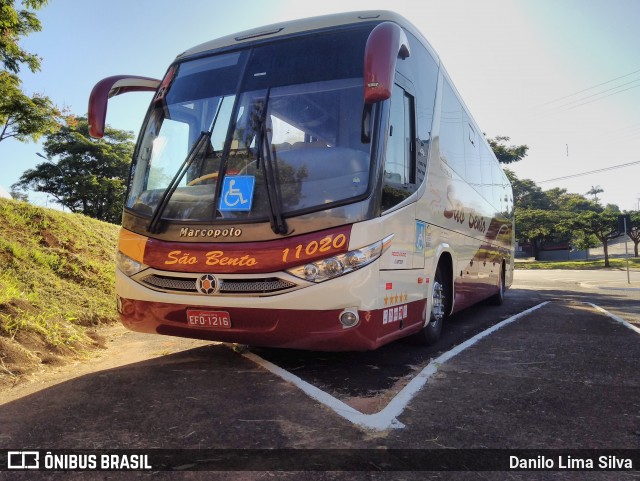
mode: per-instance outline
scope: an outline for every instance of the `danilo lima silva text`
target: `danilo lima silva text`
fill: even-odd
[[[633,469],[633,464],[632,459],[619,457],[611,455],[597,457],[597,459],[580,457],[573,457],[568,455],[555,458],[543,456],[537,456],[533,458],[521,458],[517,456],[510,456],[510,460],[509,464],[511,469],[579,469]]]

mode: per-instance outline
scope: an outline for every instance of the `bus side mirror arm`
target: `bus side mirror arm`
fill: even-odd
[[[105,78],[97,83],[92,90],[89,100],[88,111],[89,134],[95,138],[102,138],[104,133],[106,118],[108,99],[113,96],[132,91],[150,91],[155,92],[162,82],[156,79],[145,77],[126,75],[119,75]]]
[[[372,110],[373,104],[365,104],[363,110],[362,118],[361,135],[361,141],[363,144],[367,144],[371,142],[371,138]]]
[[[364,101],[366,105],[375,103],[390,98],[395,78],[396,63],[398,58],[404,59],[410,56],[409,42],[407,36],[400,26],[391,22],[383,22],[375,27],[370,33],[365,47],[364,64]]]

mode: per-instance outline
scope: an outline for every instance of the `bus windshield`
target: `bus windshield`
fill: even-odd
[[[369,192],[370,144],[362,142],[363,82],[363,52],[369,30],[361,28],[295,39],[175,63],[165,92],[153,102],[136,150],[126,207],[139,215],[168,219],[210,222],[217,220],[266,220],[289,214],[318,210],[363,198]]]

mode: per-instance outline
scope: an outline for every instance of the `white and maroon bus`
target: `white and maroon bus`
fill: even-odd
[[[103,135],[108,97],[131,91],[155,91],[133,156],[117,256],[117,303],[122,322],[131,330],[261,346],[322,350],[370,350],[410,334],[426,344],[437,340],[447,316],[486,298],[501,303],[513,276],[513,210],[511,185],[431,46],[408,21],[393,13],[380,11],[332,15],[264,27],[202,44],[177,56],[162,80],[131,76],[113,76],[99,82],[92,91],[88,110],[92,136]]]

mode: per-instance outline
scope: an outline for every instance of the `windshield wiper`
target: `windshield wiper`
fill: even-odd
[[[158,204],[153,212],[151,220],[147,228],[147,232],[156,234],[160,232],[160,224],[164,211],[165,211],[170,199],[187,171],[195,161],[201,151],[206,152],[206,145],[210,142],[212,131],[202,131],[185,159],[177,172],[163,193]]]
[[[257,129],[256,136],[257,157],[256,161],[260,167],[264,175],[270,209],[269,209],[271,229],[276,234],[284,235],[288,233],[288,228],[282,212],[281,201],[282,201],[280,187],[278,180],[276,159],[271,157],[271,148],[268,136],[267,125],[268,105],[270,94],[270,87],[262,104],[262,112],[257,111],[259,128]],[[256,110],[258,110],[258,104],[256,104]]]

